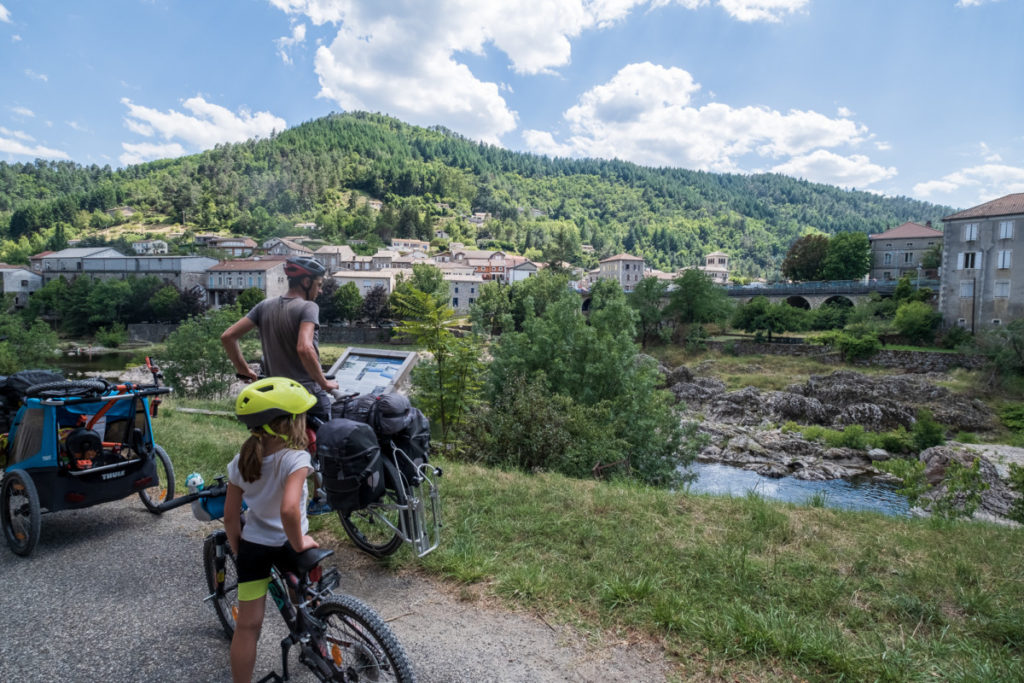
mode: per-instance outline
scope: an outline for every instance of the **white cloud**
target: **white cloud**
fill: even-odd
[[[146,143],[125,143],[121,145],[125,152],[119,156],[119,161],[125,166],[156,159],[179,157],[188,153],[179,143],[162,144]]]
[[[868,157],[861,155],[842,156],[826,150],[819,149],[807,155],[795,157],[772,168],[772,171],[817,182],[827,183],[847,187],[864,187],[897,175],[897,170],[892,167],[885,167],[872,163]]]
[[[10,109],[16,114],[23,117],[34,117],[35,115],[33,111],[25,107],[19,106],[15,106]]]
[[[888,142],[884,141],[878,141],[874,143],[876,148],[880,151],[888,151],[892,149],[892,144]]]
[[[239,142],[250,138],[267,136],[274,130],[283,130],[287,125],[285,120],[266,112],[249,113],[243,110],[237,115],[224,107],[207,102],[202,96],[195,96],[184,101],[183,105],[192,115],[172,110],[165,112],[135,104],[127,98],[120,100],[128,109],[124,124],[132,131],[147,137],[158,135],[168,141],[176,138],[193,148],[207,149],[224,142]]]
[[[974,7],[991,2],[997,2],[1000,0],[959,0],[956,4],[957,7]]]
[[[14,34],[11,36],[12,42],[19,42],[23,39],[22,38],[19,34]]]
[[[922,198],[949,202],[943,196],[966,190],[972,191],[980,203],[1006,194],[1024,192],[1024,168],[1002,164],[989,163],[966,168],[947,175],[940,179],[919,183],[914,186],[914,193]]]
[[[31,136],[17,131],[9,131],[0,128],[0,153],[4,153],[35,158],[70,159],[69,155],[63,151],[45,147],[40,145],[32,146],[24,143],[32,140]]]
[[[24,141],[33,141],[34,139],[32,136],[22,131],[11,130],[4,127],[0,126],[0,135],[8,136],[13,137],[20,139]]]
[[[291,36],[282,37],[275,41],[278,47],[278,52],[285,64],[291,64],[292,60],[289,51],[292,47],[302,44],[305,40],[306,32],[306,24],[300,23],[293,26]]]
[[[11,23],[10,13],[4,5],[0,3],[0,21],[7,23]]]
[[[701,87],[686,70],[645,63],[624,66],[611,80],[584,93],[575,105],[563,114],[571,133],[560,143],[551,133],[534,130],[524,132],[524,141],[531,150],[547,154],[623,159],[651,166],[676,166],[722,172],[748,171],[741,163],[748,154],[781,162],[776,167],[792,166],[791,172],[825,182],[862,185],[895,175],[895,170],[877,166],[862,156],[842,157],[822,150],[861,143],[868,137],[866,128],[846,118],[830,118],[817,112],[793,110],[785,113],[758,106],[736,108],[719,102],[697,107],[691,102]]]
[[[48,80],[48,76],[46,74],[38,73],[30,69],[25,69],[25,75],[31,78],[45,82],[49,81]]]
[[[84,126],[76,121],[66,121],[66,123],[69,127],[78,132],[89,133],[89,129]]]
[[[481,80],[459,61],[459,53],[483,54],[489,46],[506,54],[513,70],[521,74],[551,73],[571,62],[571,41],[585,31],[609,27],[643,6],[652,11],[671,4],[694,10],[709,4],[711,0],[520,0],[516,2],[471,2],[467,0],[439,0],[427,4],[416,0],[395,0],[386,4],[373,0],[269,0],[272,5],[291,15],[304,15],[315,25],[332,24],[338,26],[334,40],[316,49],[315,64],[321,87],[320,96],[334,101],[343,108],[386,112],[413,123],[427,125],[441,123],[473,138],[494,143],[517,126],[515,113],[509,107],[498,84]],[[775,21],[804,7],[809,0],[716,0],[730,15],[742,21]]]
[[[851,118],[854,116],[854,112],[850,109],[844,106],[840,106],[837,111],[837,115],[842,118]]]
[[[801,10],[810,0],[718,0],[719,4],[731,15],[738,20],[746,22],[762,21],[771,22],[780,22],[784,15],[794,13]]]

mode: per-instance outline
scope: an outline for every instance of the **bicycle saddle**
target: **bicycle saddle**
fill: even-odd
[[[318,548],[312,548],[297,555],[297,564],[300,571],[305,574],[310,571],[326,558],[334,554],[333,550]]]

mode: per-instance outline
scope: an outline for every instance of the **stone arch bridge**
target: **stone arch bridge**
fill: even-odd
[[[745,304],[757,296],[766,296],[772,303],[784,301],[795,307],[806,309],[816,309],[827,303],[851,306],[868,299],[872,292],[876,292],[885,297],[891,296],[898,284],[897,280],[871,281],[856,280],[858,281],[831,281],[775,284],[763,286],[731,286],[726,288],[727,295]],[[930,287],[934,292],[938,290],[939,281],[922,279],[911,283],[916,287]]]

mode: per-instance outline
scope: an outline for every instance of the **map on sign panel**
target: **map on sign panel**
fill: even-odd
[[[335,380],[344,391],[365,394],[378,394],[390,392],[393,386],[405,359],[357,354],[349,354],[341,365],[335,372]]]

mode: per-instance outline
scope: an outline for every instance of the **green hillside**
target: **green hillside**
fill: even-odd
[[[804,232],[878,232],[908,220],[936,222],[954,209],[900,197],[891,198],[860,191],[849,191],[774,174],[745,175],[708,173],[672,168],[649,168],[619,161],[552,159],[473,142],[443,128],[420,128],[377,114],[351,113],[319,118],[265,139],[222,145],[198,155],[146,163],[121,170],[63,162],[0,163],[0,231],[9,240],[44,235],[54,247],[69,235],[82,236],[110,222],[103,211],[123,204],[142,211],[147,224],[183,223],[194,231],[222,231],[261,237],[294,232],[294,222],[315,220],[325,241],[359,238],[385,242],[395,236],[433,239],[435,228],[443,228],[452,238],[546,258],[564,257],[587,266],[599,257],[623,251],[645,256],[653,266],[668,269],[694,264],[706,253],[720,249],[733,256],[735,269],[743,275],[768,275],[777,269],[790,243]],[[487,212],[494,217],[480,227],[462,218],[472,211]],[[579,244],[594,245],[596,256],[582,255]],[[380,212],[367,205],[367,198],[385,202]]]

